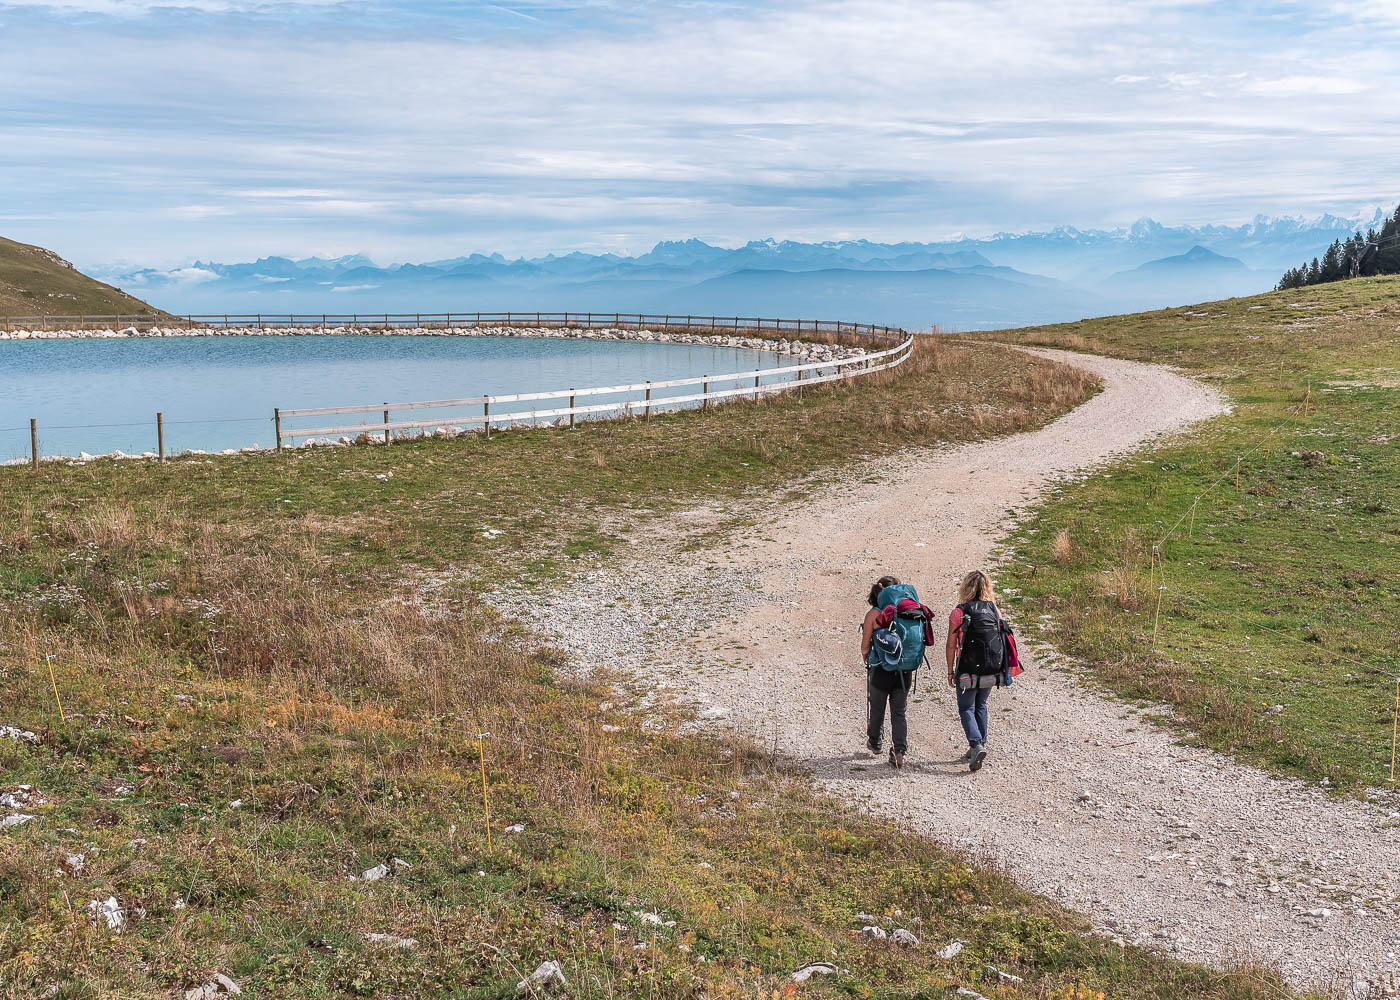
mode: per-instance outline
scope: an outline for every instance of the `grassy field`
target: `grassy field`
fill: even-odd
[[[1378,277],[1132,316],[1113,317],[997,335],[1007,339],[1172,364],[1220,386],[1235,410],[1176,441],[1061,490],[1018,535],[1000,583],[1021,590],[1020,618],[1051,617],[1047,630],[1061,647],[1084,659],[1103,683],[1128,696],[1167,700],[1200,742],[1270,768],[1349,792],[1386,787],[1391,750],[1392,712],[1400,666],[1394,634],[1400,607],[1400,279]]]
[[[48,250],[0,238],[0,316],[66,315],[136,313],[150,314],[160,312],[140,300],[83,274]]]
[[[36,741],[0,736],[4,791],[32,784],[31,822],[0,831],[0,994],[166,998],[226,973],[251,997],[516,997],[516,983],[547,959],[561,962],[568,995],[590,997],[944,996],[963,985],[995,997],[1274,997],[1278,983],[1250,969],[1224,974],[1170,962],[1088,934],[1081,920],[1018,890],[989,866],[948,854],[924,839],[836,806],[750,745],[689,732],[667,713],[643,712],[605,677],[571,681],[563,659],[523,641],[529,621],[503,622],[477,602],[481,586],[526,575],[542,578],[614,544],[607,525],[710,495],[742,496],[909,440],[959,440],[1030,426],[1083,399],[1093,383],[1047,364],[926,341],[905,375],[809,392],[806,397],[557,432],[153,464],[103,462],[0,472],[0,723],[32,731]],[[923,939],[910,950],[859,935],[863,912]],[[417,600],[413,575],[447,568],[462,581]],[[89,909],[112,897],[126,922],[117,933]],[[841,970],[795,985],[789,973],[818,960]],[[968,944],[951,960],[935,954],[953,939]],[[1026,981],[999,985],[991,964]],[[482,765],[492,813],[487,841]]]

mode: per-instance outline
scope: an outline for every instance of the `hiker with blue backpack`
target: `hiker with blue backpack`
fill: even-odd
[[[1022,672],[1011,628],[1001,617],[996,605],[990,577],[980,569],[966,574],[958,587],[958,604],[950,615],[946,651],[948,685],[956,688],[959,717],[970,748],[962,758],[974,772],[981,768],[988,755],[988,729],[987,702],[992,688],[1010,685],[1014,677]]]
[[[925,648],[932,640],[932,612],[920,603],[914,586],[900,583],[894,576],[883,576],[872,585],[868,598],[870,608],[863,622],[861,652],[867,671],[867,749],[877,757],[882,751],[885,712],[889,705],[891,741],[888,758],[891,767],[902,768],[908,750],[907,713],[908,698],[915,690],[918,669],[925,661]]]

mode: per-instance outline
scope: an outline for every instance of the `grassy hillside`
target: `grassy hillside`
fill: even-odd
[[[0,315],[70,315],[156,313],[160,312],[140,300],[83,274],[51,251],[0,238]]]
[[[1004,339],[1169,363],[1216,383],[1234,401],[1234,411],[1186,437],[1062,490],[1019,535],[1001,583],[1022,591],[1021,619],[1050,615],[1055,641],[1088,661],[1098,678],[1123,694],[1168,700],[1203,743],[1270,768],[1348,790],[1385,786],[1389,767],[1396,678],[1400,668],[1395,642],[1400,596],[1400,278],[1373,278],[1149,313],[1009,332]],[[1154,546],[1160,543],[1161,565],[1153,566]]]
[[[1037,424],[1093,392],[1089,379],[1047,364],[925,341],[905,373],[786,399],[550,432],[260,456],[0,470],[0,723],[32,731],[34,739],[0,737],[0,767],[9,783],[34,785],[33,821],[0,832],[0,978],[13,995],[168,997],[227,973],[253,997],[517,997],[516,983],[548,959],[561,962],[571,997],[943,996],[962,985],[999,998],[1276,997],[1278,985],[1170,962],[1089,934],[1082,920],[1018,890],[990,868],[824,800],[754,747],[690,732],[664,712],[642,711],[625,683],[569,680],[560,655],[531,650],[529,621],[501,622],[476,600],[486,582],[547,573],[613,545],[608,526],[715,494],[737,497],[908,439],[961,440]],[[913,950],[860,935],[859,917],[919,935]],[[127,921],[118,934],[88,911],[111,897]],[[792,970],[819,960],[840,970],[796,985]],[[955,938],[968,944],[951,960],[936,953]],[[1026,981],[999,986],[989,964]],[[483,755],[492,839],[482,801]]]

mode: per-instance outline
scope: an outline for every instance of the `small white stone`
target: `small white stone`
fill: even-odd
[[[960,954],[966,945],[966,942],[959,940],[954,940],[937,952],[938,957],[945,959],[951,959]]]

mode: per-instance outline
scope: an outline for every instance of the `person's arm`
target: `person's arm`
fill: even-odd
[[[871,609],[866,615],[863,623],[861,645],[861,654],[862,662],[867,664],[872,637],[878,613],[877,609]]]
[[[945,652],[947,668],[947,681],[950,686],[954,685],[954,664],[956,657],[962,617],[961,612],[956,609],[950,617]]]

